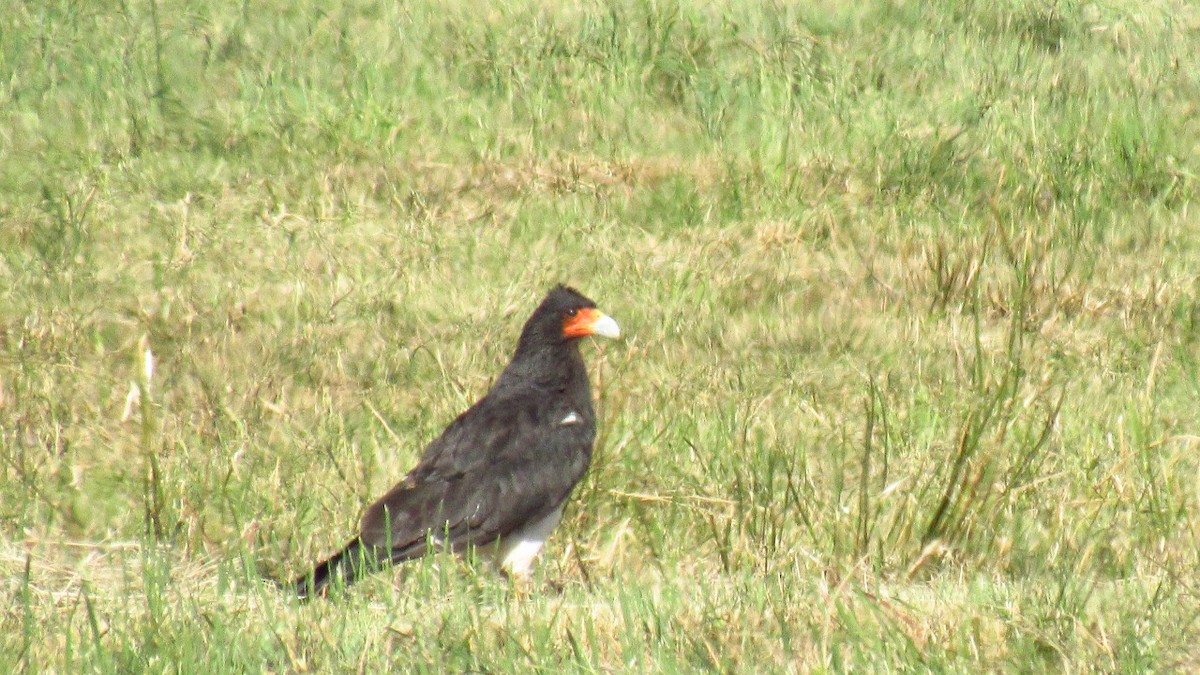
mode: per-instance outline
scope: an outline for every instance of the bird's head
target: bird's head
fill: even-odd
[[[527,322],[522,332],[521,343],[566,343],[591,335],[615,339],[620,336],[619,326],[612,318],[597,309],[594,302],[577,291],[564,285],[558,285],[551,290]]]

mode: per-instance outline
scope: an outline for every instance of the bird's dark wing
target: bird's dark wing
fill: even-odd
[[[426,450],[421,462],[395,487],[368,508],[361,524],[360,540],[367,546],[390,549],[393,563],[422,555],[430,538],[455,550],[486,544],[550,513],[564,501],[588,467],[595,432],[590,400],[585,410],[575,411],[563,405],[545,406],[545,392],[518,389],[492,392],[457,419]]]

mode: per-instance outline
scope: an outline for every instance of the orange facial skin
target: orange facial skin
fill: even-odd
[[[594,334],[594,326],[604,315],[596,309],[589,308],[579,310],[573,315],[565,318],[563,324],[563,333],[566,338],[579,338],[589,336]]]

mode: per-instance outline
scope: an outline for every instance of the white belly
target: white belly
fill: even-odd
[[[501,540],[496,558],[501,568],[511,575],[521,577],[529,577],[534,558],[535,559],[549,535],[560,521],[562,514],[562,505],[541,519],[527,524]]]

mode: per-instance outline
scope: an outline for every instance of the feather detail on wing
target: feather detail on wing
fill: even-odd
[[[427,449],[424,458],[403,481],[367,509],[361,524],[360,541],[371,546],[391,548],[394,562],[421,556],[430,540],[458,552],[469,545],[489,544],[528,523],[546,516],[562,504],[589,464],[594,433],[592,424],[561,424],[569,410],[540,410],[537,401],[540,393],[520,389],[485,398],[453,422]]]

